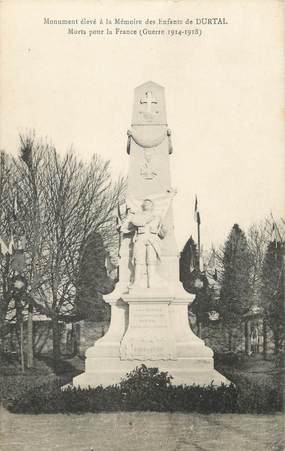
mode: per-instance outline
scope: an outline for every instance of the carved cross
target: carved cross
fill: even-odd
[[[147,112],[151,112],[151,110],[152,104],[156,104],[158,103],[156,99],[152,96],[152,92],[151,91],[147,91],[145,94],[145,98],[140,100],[141,105],[142,104],[146,104],[147,108],[146,109]]]

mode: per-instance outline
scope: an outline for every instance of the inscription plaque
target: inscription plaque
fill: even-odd
[[[120,353],[122,360],[154,360],[175,359],[175,349],[174,340],[169,319],[169,307],[167,304],[161,305],[154,305],[147,303],[140,302],[139,304],[131,304],[129,314],[129,328],[121,344]]]

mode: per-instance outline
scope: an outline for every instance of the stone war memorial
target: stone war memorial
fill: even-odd
[[[185,292],[179,279],[179,252],[175,241],[172,205],[176,193],[171,184],[169,160],[172,153],[171,133],[167,125],[164,87],[150,81],[138,86],[135,90],[131,129],[128,133],[127,151],[130,159],[128,176],[125,213],[119,218],[118,231],[120,235],[119,264],[119,280],[114,291],[103,299],[111,305],[111,322],[108,332],[86,351],[86,371],[73,379],[73,386],[85,387],[106,386],[120,382],[121,378],[141,364],[168,372],[173,378],[173,384],[217,384],[229,382],[214,369],[213,352],[191,330],[188,318],[188,306],[196,296]]]

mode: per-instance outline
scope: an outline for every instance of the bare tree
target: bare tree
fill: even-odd
[[[21,159],[17,164],[18,177],[20,183],[19,190],[27,240],[27,265],[29,269],[30,291],[31,297],[34,301],[37,309],[51,318],[53,333],[53,350],[55,362],[60,358],[60,321],[69,321],[73,316],[79,267],[80,248],[90,232],[100,232],[106,246],[112,246],[114,239],[113,214],[124,188],[124,179],[112,182],[109,169],[109,163],[96,155],[88,163],[84,163],[77,158],[73,152],[69,152],[61,158],[54,147],[36,142],[34,138],[21,137]]]
[[[6,323],[9,304],[11,300],[11,293],[9,283],[12,274],[11,261],[11,254],[5,252],[4,247],[7,243],[7,241],[11,236],[13,224],[13,185],[15,180],[15,176],[12,159],[3,151],[1,151],[0,158],[0,236],[2,243],[0,255],[0,332],[1,334],[0,339],[3,339],[7,331]]]
[[[11,333],[11,323],[15,323],[20,353],[22,371],[23,373],[25,368],[24,355],[24,340],[23,317],[23,307],[27,300],[25,286],[26,288],[25,278],[16,270],[23,266],[23,259],[16,254],[15,247],[17,242],[18,230],[18,223],[16,213],[16,194],[14,188],[17,180],[15,166],[12,159],[5,153],[1,151],[0,172],[0,214],[1,218],[0,225],[1,249],[0,256],[0,321],[1,343],[5,336]],[[18,264],[15,263],[18,257]]]
[[[260,292],[262,284],[262,267],[266,250],[270,237],[269,229],[272,228],[272,224],[268,224],[268,220],[265,220],[257,224],[253,224],[249,229],[247,235],[251,256],[250,275],[251,297],[251,302],[254,304],[259,304],[260,297],[261,293]]]
[[[252,303],[259,304],[261,296],[262,276],[262,268],[268,244],[272,241],[276,240],[277,242],[284,241],[285,231],[284,224],[281,219],[276,219],[271,215],[258,223],[251,225],[247,233],[248,244],[251,252],[251,266],[250,270],[251,290],[251,297]]]

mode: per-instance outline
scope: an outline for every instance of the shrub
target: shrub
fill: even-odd
[[[142,365],[124,377],[120,384],[103,388],[102,386],[87,389],[71,388],[61,391],[59,379],[22,391],[6,404],[10,411],[17,413],[68,413],[126,411],[177,411],[207,413],[232,413],[236,412],[245,413],[264,413],[282,410],[282,398],[281,389],[265,385],[255,385],[248,382],[244,382],[236,387],[232,383],[229,387],[223,384],[219,386],[211,384],[207,386],[192,385],[188,386],[171,386],[172,377],[166,372],[161,372],[156,368],[148,368]]]
[[[59,385],[55,384],[50,384],[46,386],[37,387],[34,391],[29,391],[15,400],[7,406],[10,411],[14,413],[31,413],[35,414],[42,413],[64,413],[105,412],[116,411],[123,410],[122,405],[122,395],[119,387],[113,386],[105,388],[101,386],[92,389],[68,388],[62,392]]]
[[[239,353],[231,352],[226,352],[220,353],[216,352],[214,355],[214,359],[215,365],[223,365],[235,367],[239,366],[246,361],[247,357],[244,353],[238,352]]]
[[[277,411],[281,411],[283,406],[283,389],[282,384],[274,387],[267,384],[260,384],[258,385],[254,383],[246,380],[243,384],[238,386],[237,391],[237,408],[238,412],[243,413],[272,413]]]
[[[167,410],[169,394],[170,390],[172,377],[166,372],[161,372],[156,368],[148,368],[144,365],[142,365],[126,375],[121,381],[119,385],[123,398],[123,403],[125,410],[144,410],[163,411]]]
[[[275,355],[274,362],[276,367],[279,368],[284,368],[285,364],[285,353],[284,351],[280,351]]]
[[[51,386],[53,387],[55,382],[59,379],[53,375],[43,376],[39,375],[29,376],[18,375],[16,376],[6,376],[0,377],[0,401],[6,403],[18,399],[22,396],[26,395],[29,391],[33,391],[41,386],[46,387]]]
[[[174,378],[167,373],[169,372],[160,372],[158,368],[148,368],[143,363],[140,367],[136,367],[132,372],[126,374],[126,376],[122,379],[120,383],[120,387],[127,392],[129,392],[153,389],[154,388],[161,389],[165,389],[171,386],[171,379]]]

